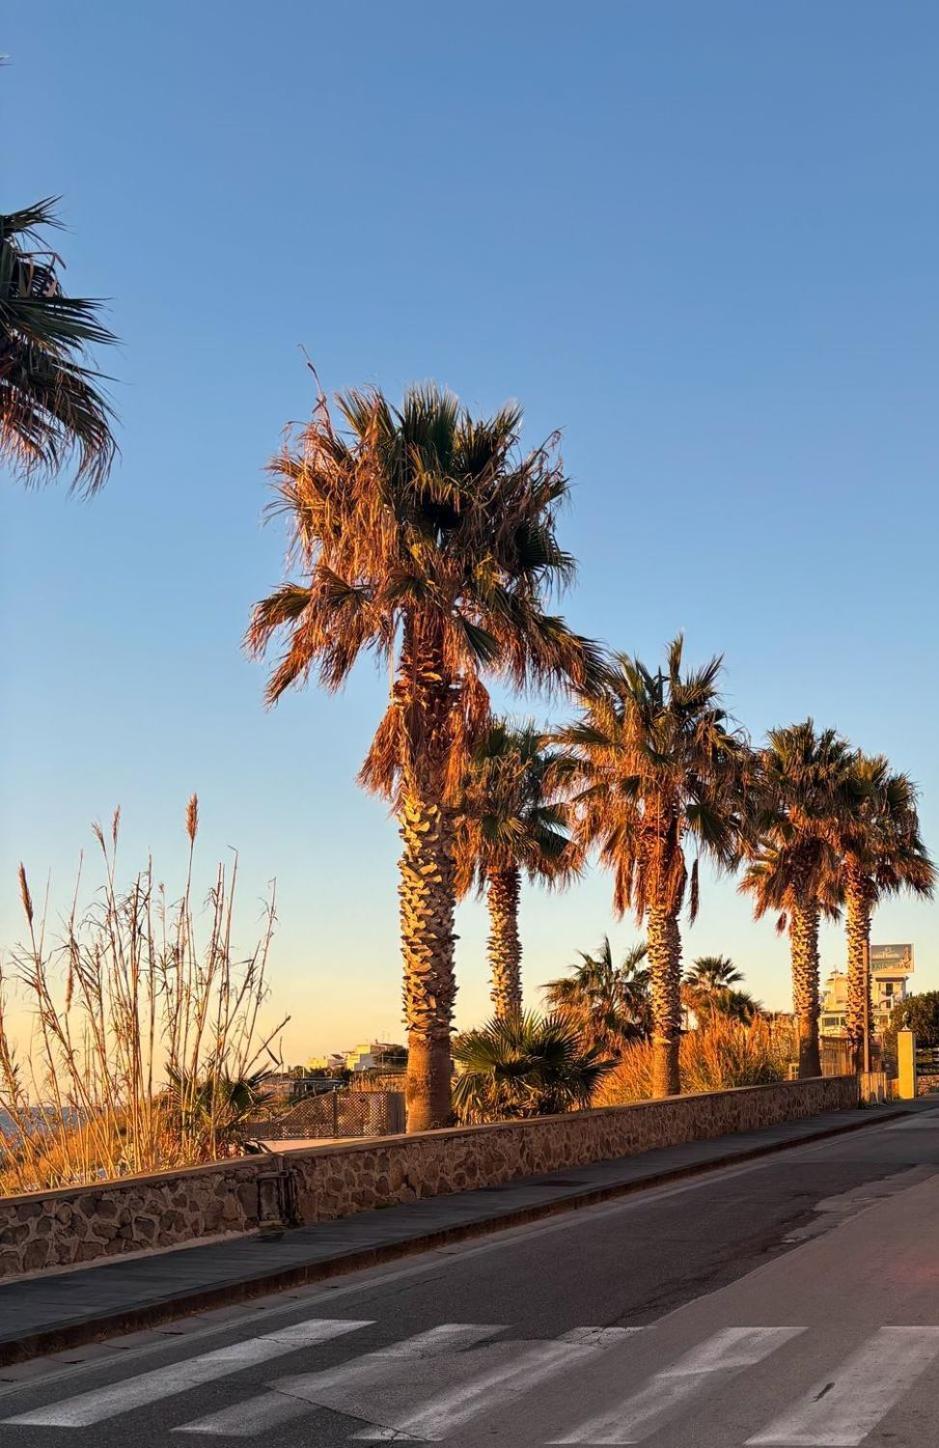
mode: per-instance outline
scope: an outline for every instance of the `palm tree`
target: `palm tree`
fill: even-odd
[[[699,956],[683,976],[681,992],[683,1005],[694,1014],[700,1024],[716,1015],[722,1015],[747,1024],[761,1011],[759,1004],[746,990],[736,989],[744,977],[727,956]]]
[[[730,958],[722,955],[715,956],[703,956],[696,958],[691,968],[685,972],[685,983],[705,991],[712,992],[738,985],[743,979],[741,972],[737,970]]]
[[[759,802],[756,825],[760,839],[739,889],[753,895],[757,919],[769,911],[780,912],[776,928],[789,931],[793,984],[793,997],[799,1040],[799,1076],[812,1077],[821,1073],[818,1038],[819,996],[819,925],[822,914],[837,919],[842,896],[842,878],[831,836],[850,816],[853,800],[851,778],[857,757],[846,741],[832,729],[817,732],[811,718],[798,724],[771,731],[759,761]]]
[[[648,1038],[651,1033],[650,972],[644,965],[648,949],[643,942],[628,949],[619,965],[614,964],[609,937],[605,936],[596,954],[580,953],[580,963],[574,966],[573,974],[550,981],[544,987],[547,1001],[552,1011],[575,1024],[584,1038],[608,1055],[618,1056],[628,1042]]]
[[[457,892],[462,896],[474,886],[487,898],[490,922],[488,949],[491,972],[491,997],[497,1017],[504,1018],[522,1010],[521,969],[522,948],[517,925],[522,874],[552,885],[568,880],[577,869],[577,850],[567,831],[567,807],[553,797],[547,781],[553,754],[544,748],[542,736],[530,725],[515,729],[502,719],[493,719],[471,756],[457,820]]]
[[[56,198],[48,198],[16,212],[0,215],[0,456],[28,481],[55,476],[73,451],[78,455],[72,487],[91,494],[105,482],[117,450],[112,433],[113,411],[98,386],[102,375],[87,365],[89,346],[116,342],[114,334],[99,321],[100,301],[64,296],[56,273],[57,254],[42,248],[42,229],[60,226],[54,211]]]
[[[681,948],[679,916],[687,892],[692,921],[698,908],[698,854],[707,854],[719,868],[731,868],[739,858],[745,821],[745,793],[750,754],[745,736],[729,722],[716,685],[723,662],[716,657],[698,671],[682,672],[682,637],[670,645],[665,669],[652,674],[638,659],[619,654],[604,696],[586,701],[582,718],[555,736],[572,756],[566,766],[583,844],[599,843],[600,859],[613,871],[615,912],[632,909],[639,924],[646,920],[653,1017],[653,1095],[666,1096],[680,1090],[679,1071]],[[690,839],[697,852],[689,872],[684,851]]]
[[[687,1011],[693,1012],[699,1026],[712,1024],[716,1017],[725,1017],[747,1025],[762,1013],[762,1006],[748,991],[727,987],[712,989],[701,988],[688,983],[687,976],[681,987],[682,1002]]]
[[[555,1114],[588,1107],[598,1083],[615,1063],[603,1057],[598,1046],[584,1044],[575,1025],[558,1015],[544,1017],[528,1013],[493,1019],[484,1027],[458,1036],[454,1043],[454,1057],[459,1068],[453,1091],[454,1106],[460,1121],[481,1122]]]
[[[293,559],[303,572],[302,582],[286,581],[255,607],[247,637],[248,648],[262,654],[275,635],[285,638],[285,648],[269,680],[266,697],[272,703],[316,668],[319,680],[329,691],[341,687],[363,649],[385,661],[391,677],[391,699],[360,773],[360,783],[392,801],[403,845],[399,884],[405,1015],[409,1036],[407,1087],[409,1130],[444,1126],[450,1117],[450,1035],[454,997],[455,807],[471,753],[490,719],[489,698],[480,676],[485,670],[520,687],[536,684],[597,687],[605,668],[598,648],[544,609],[547,592],[572,576],[573,560],[556,542],[556,511],[568,488],[553,439],[526,454],[520,448],[521,409],[510,404],[488,419],[472,418],[453,396],[432,386],[410,388],[400,408],[392,407],[379,390],[348,392],[337,399],[347,432],[337,431],[327,401],[320,397],[311,421],[272,463],[281,510],[290,518]]]
[[[846,818],[837,820],[832,842],[842,863],[848,955],[847,1009],[846,1022],[856,1071],[863,1069],[865,1029],[871,1029],[869,954],[872,912],[884,897],[907,891],[923,897],[932,896],[936,872],[920,834],[915,786],[906,774],[893,772],[886,757],[859,754],[854,761],[852,782],[856,796],[855,806]]]

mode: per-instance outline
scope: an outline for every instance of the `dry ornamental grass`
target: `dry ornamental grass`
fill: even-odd
[[[706,1025],[682,1035],[680,1046],[680,1068],[683,1093],[706,1092],[785,1080],[792,1053],[791,1027],[780,1026],[759,1017],[746,1024],[718,1016]],[[600,1084],[594,1097],[594,1106],[627,1104],[652,1098],[652,1045],[645,1041],[626,1046],[616,1067]]]
[[[150,861],[123,891],[116,880],[120,812],[115,813],[109,834],[94,826],[104,877],[89,909],[78,908],[81,869],[61,938],[50,943],[47,903],[36,911],[24,867],[18,876],[27,934],[0,968],[0,1194],[46,1189],[205,1162],[240,1150],[240,1126],[263,1099],[264,1071],[279,1062],[272,1045],[286,1021],[269,1030],[260,1021],[267,995],[266,972],[275,919],[273,888],[266,905],[260,941],[239,959],[232,944],[237,858],[228,871],[219,864],[207,896],[205,938],[200,942],[193,897],[193,869],[199,807],[194,795],[187,808],[188,861],[181,899],[169,902]],[[13,1031],[13,994],[33,1018],[29,1048],[16,1048]]]

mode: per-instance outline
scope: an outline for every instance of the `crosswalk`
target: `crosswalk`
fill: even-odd
[[[939,1326],[884,1326],[863,1337],[835,1362],[828,1361],[824,1332],[804,1326],[729,1326],[677,1352],[662,1349],[656,1328],[580,1327],[549,1340],[523,1340],[500,1324],[446,1323],[390,1343],[355,1351],[355,1335],[377,1327],[372,1320],[313,1318],[6,1417],[2,1428],[86,1429],[159,1403],[160,1422],[179,1443],[207,1438],[261,1439],[294,1422],[301,1424],[297,1441],[311,1442],[302,1424],[324,1409],[348,1419],[348,1443],[470,1441],[479,1424],[486,1422],[485,1435],[499,1441],[499,1425],[512,1421],[542,1425],[545,1402],[559,1420],[553,1432],[533,1429],[525,1442],[558,1445],[610,1445],[646,1443],[687,1423],[691,1434],[709,1414],[719,1421],[723,1402],[748,1402],[756,1418],[770,1382],[773,1407],[780,1407],[780,1384],[786,1385],[785,1404],[761,1425],[753,1423],[721,1448],[860,1448],[933,1370],[932,1402],[939,1400]],[[233,1377],[223,1408],[192,1415],[198,1388]],[[275,1374],[279,1358],[298,1357],[303,1370]],[[238,1394],[237,1374],[253,1369],[252,1390]],[[340,1360],[323,1367],[321,1349],[331,1342]],[[257,1371],[270,1365],[274,1375],[257,1391]],[[14,1448],[17,1436],[4,1433],[3,1442]],[[637,1338],[644,1353],[632,1357]]]

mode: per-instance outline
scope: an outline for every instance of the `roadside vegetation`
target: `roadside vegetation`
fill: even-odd
[[[410,388],[397,406],[375,388],[318,397],[309,423],[293,431],[271,464],[275,514],[287,524],[289,574],[254,605],[244,643],[252,656],[274,655],[265,693],[269,705],[311,680],[336,693],[365,653],[386,671],[389,696],[357,778],[391,806],[401,842],[398,885],[409,1130],[581,1108],[595,1100],[636,1100],[783,1078],[793,1060],[801,1077],[819,1075],[819,923],[845,920],[849,982],[848,1032],[855,1065],[864,1057],[866,963],[874,911],[891,894],[931,895],[936,873],[919,830],[917,790],[907,776],[809,718],[774,729],[758,744],[726,708],[722,657],[691,664],[679,635],[656,663],[609,650],[570,627],[552,600],[573,581],[576,563],[559,538],[559,514],[570,492],[556,434],[528,447],[517,404],[477,416],[435,383]],[[241,1148],[245,1120],[261,1104],[276,1033],[260,1026],[274,905],[257,948],[237,959],[232,946],[235,870],[219,869],[209,895],[207,939],[197,947],[191,883],[197,806],[188,815],[190,870],[181,900],[169,904],[150,864],[124,890],[117,885],[118,828],[97,832],[104,882],[89,911],[73,906],[60,943],[20,871],[27,935],[0,972],[0,1190],[49,1185],[201,1161]],[[56,222],[50,202],[0,219],[0,446],[26,478],[54,475],[74,453],[78,487],[94,492],[114,459],[110,412],[87,348],[112,341],[94,302],[65,299],[38,233]],[[610,874],[614,917],[630,916],[644,937],[617,960],[609,941],[545,987],[546,1016],[526,1009],[520,903],[529,884],[565,890],[594,865]],[[738,880],[758,919],[768,915],[789,938],[794,1024],[768,1018],[732,962],[721,955],[685,963],[688,934],[698,914],[703,863]],[[454,919],[458,899],[473,892],[486,902],[493,1020],[452,1040],[457,980]],[[491,710],[490,687],[550,697],[557,722],[545,728]],[[16,1051],[12,987],[26,999],[31,1042]]]
[[[207,1162],[241,1150],[245,1120],[263,1103],[265,1071],[278,1062],[274,1044],[286,1018],[270,1028],[263,1024],[267,998],[266,969],[275,919],[273,897],[268,901],[260,939],[246,955],[238,956],[234,944],[237,862],[215,868],[204,911],[196,910],[194,872],[199,809],[193,796],[185,813],[188,850],[184,890],[177,901],[169,901],[150,860],[125,888],[118,884],[119,815],[115,814],[109,833],[94,827],[101,879],[90,906],[80,909],[81,874],[63,930],[57,934],[46,905],[36,906],[26,870],[19,872],[26,935],[0,976],[0,1193],[24,1192]],[[29,1036],[25,1049],[16,1047],[25,1023]]]

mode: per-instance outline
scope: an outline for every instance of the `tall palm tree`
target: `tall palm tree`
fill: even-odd
[[[572,974],[548,982],[544,988],[547,1001],[552,1011],[573,1022],[586,1040],[600,1048],[605,1055],[618,1056],[629,1042],[646,1038],[651,1034],[650,973],[645,964],[647,948],[644,942],[628,949],[619,965],[614,963],[609,937],[605,936],[596,954],[580,953],[580,963],[574,966]]]
[[[716,657],[701,669],[683,672],[683,644],[680,636],[670,645],[665,669],[652,674],[636,657],[618,655],[608,688],[600,698],[587,701],[581,718],[556,736],[572,756],[566,766],[583,843],[598,843],[601,860],[614,872],[614,908],[619,916],[629,908],[646,927],[651,983],[653,1030],[653,1094],[661,1097],[680,1090],[679,1071],[681,948],[679,916],[687,891],[692,921],[698,908],[698,854],[707,854],[719,868],[731,868],[739,858],[746,819],[745,798],[750,752],[745,736],[728,719],[717,688],[722,661]],[[697,851],[689,872],[685,852],[690,841]]]
[[[521,967],[522,949],[518,926],[519,901],[522,875],[552,885],[568,880],[576,870],[578,851],[567,830],[567,808],[547,784],[553,755],[531,725],[514,728],[504,719],[493,719],[471,755],[457,819],[457,891],[462,896],[475,886],[487,899],[490,923],[488,950],[491,973],[491,997],[497,1018],[505,1018],[522,1010]]]
[[[856,796],[853,809],[842,819],[837,820],[832,842],[840,859],[843,873],[848,962],[846,1025],[856,1070],[863,1068],[865,1024],[869,1032],[871,1019],[869,957],[872,912],[884,897],[907,891],[926,898],[932,895],[936,872],[920,834],[916,788],[906,774],[894,772],[885,756],[855,756],[852,781]]]
[[[455,887],[454,809],[471,752],[489,721],[489,698],[480,676],[487,671],[520,687],[541,683],[597,687],[605,669],[600,651],[544,608],[548,590],[570,578],[574,562],[556,541],[556,511],[568,488],[553,439],[526,454],[520,447],[521,410],[510,404],[489,418],[473,418],[454,397],[432,385],[410,389],[397,409],[377,390],[348,392],[337,399],[346,432],[338,430],[326,400],[320,397],[311,421],[272,463],[280,509],[289,517],[293,556],[303,580],[285,582],[254,607],[247,647],[261,654],[276,635],[285,638],[285,648],[269,680],[266,697],[273,703],[289,686],[304,682],[314,667],[327,690],[340,688],[363,649],[385,661],[391,677],[391,698],[359,775],[363,785],[393,801],[402,843],[399,895],[409,1053],[407,1084],[409,1130],[444,1126],[450,1117],[450,1036],[455,987],[453,967]]]
[[[54,477],[72,453],[78,454],[72,487],[91,494],[105,481],[116,453],[111,407],[100,389],[101,374],[86,364],[90,346],[116,342],[114,334],[100,322],[100,301],[64,296],[57,275],[58,255],[42,247],[42,230],[59,226],[54,209],[56,198],[48,198],[16,212],[0,215],[0,455],[27,481]]]
[[[753,895],[756,918],[778,911],[777,929],[789,932],[794,1002],[799,1041],[799,1076],[812,1077],[821,1073],[819,1050],[819,926],[822,915],[837,919],[843,891],[839,860],[831,841],[834,832],[849,818],[854,798],[851,779],[857,755],[835,730],[818,731],[810,718],[798,724],[771,731],[759,760],[759,801],[756,824],[759,840],[739,889]]]

